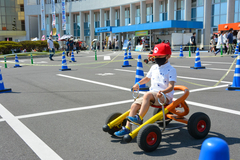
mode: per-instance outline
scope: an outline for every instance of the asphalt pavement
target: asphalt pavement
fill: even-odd
[[[186,127],[162,133],[162,139],[158,148],[152,152],[144,152],[139,148],[135,138],[129,143],[124,142],[121,138],[114,137],[102,131],[102,127],[105,123],[106,118],[112,113],[117,112],[123,113],[129,109],[133,100],[132,94],[130,88],[135,83],[135,79],[137,63],[137,57],[141,54],[142,60],[147,58],[148,52],[132,52],[133,59],[128,61],[131,67],[122,67],[124,60],[124,51],[113,51],[97,52],[97,61],[93,51],[83,51],[78,54],[74,54],[77,62],[70,62],[70,57],[66,57],[68,67],[71,71],[59,71],[62,67],[62,56],[53,56],[54,61],[50,61],[48,57],[34,58],[34,65],[31,64],[30,58],[22,59],[18,59],[22,67],[18,68],[12,68],[15,64],[14,59],[8,60],[6,69],[2,59],[0,59],[0,67],[5,88],[11,88],[13,92],[0,94],[0,159],[4,160],[21,159],[44,159],[87,160],[91,159],[101,160],[146,159],[177,160],[191,160],[198,159],[202,144],[205,139],[212,137],[218,137],[226,141],[230,150],[230,156],[232,160],[240,160],[240,131],[239,127],[240,115],[239,101],[240,91],[227,91],[226,88],[232,84],[235,67],[235,62],[233,68],[229,69],[235,59],[228,55],[216,56],[212,53],[204,52],[200,52],[201,61],[201,65],[206,67],[206,69],[196,70],[189,68],[195,64],[195,54],[189,57],[188,52],[184,52],[184,58],[179,58],[179,52],[175,51],[170,59],[171,65],[176,68],[178,77],[176,85],[182,85],[189,88],[190,94],[186,101],[190,109],[190,113],[185,117],[188,118],[195,112],[202,112],[208,115],[211,121],[211,128],[209,134],[203,139],[195,139],[190,136]],[[147,64],[143,63],[143,68],[145,75],[153,64],[151,61]],[[144,119],[144,121],[152,116],[153,108],[150,109]],[[172,121],[168,127],[172,127],[181,125],[177,122]],[[216,86],[215,84],[229,71],[226,77]],[[173,97],[178,98],[182,94],[178,94]],[[146,86],[150,86],[149,82]]]

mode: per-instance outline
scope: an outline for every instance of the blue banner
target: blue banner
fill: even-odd
[[[55,28],[56,20],[55,7],[55,0],[51,0],[52,16],[52,24],[53,28]]]
[[[41,8],[41,30],[45,30],[45,0],[41,0],[41,6],[40,4]]]
[[[66,30],[66,18],[65,5],[65,0],[62,0],[62,30]]]

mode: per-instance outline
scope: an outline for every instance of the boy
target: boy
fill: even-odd
[[[155,60],[157,64],[153,65],[147,74],[145,78],[138,82],[133,86],[133,90],[138,90],[140,85],[145,84],[151,80],[151,84],[150,91],[144,94],[144,96],[138,99],[132,104],[130,112],[128,118],[127,116],[128,121],[126,125],[123,129],[119,131],[114,133],[114,135],[118,137],[122,137],[125,135],[130,133],[130,122],[131,122],[137,125],[141,125],[143,122],[143,118],[147,112],[151,104],[152,105],[160,106],[158,99],[159,98],[162,104],[164,102],[164,98],[161,93],[162,91],[165,95],[166,93],[167,100],[167,104],[171,103],[172,101],[173,96],[174,92],[174,86],[176,82],[177,76],[175,68],[172,67],[168,61],[168,60],[171,56],[171,51],[170,46],[164,43],[160,43],[154,47],[154,50],[152,56],[155,56]],[[138,115],[137,113],[139,109],[140,110]]]
[[[52,39],[52,35],[51,34],[48,40],[47,39],[48,48],[50,53],[49,58],[52,62],[54,60],[52,58],[55,53],[55,48],[54,43]],[[51,52],[52,52],[52,53],[51,54]]]

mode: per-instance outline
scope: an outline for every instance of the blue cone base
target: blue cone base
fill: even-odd
[[[21,67],[23,66],[15,66],[12,68],[16,68]]]
[[[205,67],[190,67],[190,69],[205,69]]]
[[[71,70],[71,68],[67,68],[69,69],[59,69],[60,71],[64,71]]]
[[[229,85],[227,89],[225,90],[232,91],[240,91],[240,87],[234,87],[230,85]]]
[[[0,90],[0,93],[9,92],[13,91],[10,89],[12,88],[5,88],[7,89]]]
[[[122,65],[122,67],[131,67],[131,65]]]
[[[74,60],[75,61],[70,60],[72,61],[68,61],[71,62],[78,62]]]
[[[235,55],[230,57],[235,58],[239,55]]]

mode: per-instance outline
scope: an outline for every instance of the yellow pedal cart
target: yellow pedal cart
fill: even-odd
[[[199,112],[195,113],[188,119],[184,117],[189,114],[189,108],[185,100],[189,96],[189,91],[187,87],[179,85],[174,86],[174,90],[178,90],[183,91],[183,95],[179,98],[171,103],[172,104],[167,105],[160,103],[163,106],[151,106],[155,108],[153,116],[128,134],[123,137],[123,140],[128,143],[137,136],[137,142],[139,147],[143,150],[147,152],[151,152],[158,148],[162,138],[162,133],[166,130],[172,129],[176,129],[176,127],[172,128],[166,128],[166,125],[172,120],[180,122],[185,125],[180,127],[187,127],[189,133],[193,138],[197,139],[201,139],[205,137],[209,132],[211,124],[209,117],[205,113]],[[126,126],[126,118],[129,114],[131,110],[129,110],[122,114],[120,113],[113,113],[106,119],[106,123],[103,127],[103,131],[107,132],[111,135],[114,135],[114,132],[121,130],[122,126]],[[159,123],[159,126],[152,124],[154,123]],[[166,103],[166,97],[164,93],[165,101]],[[162,130],[158,127],[162,127]]]

